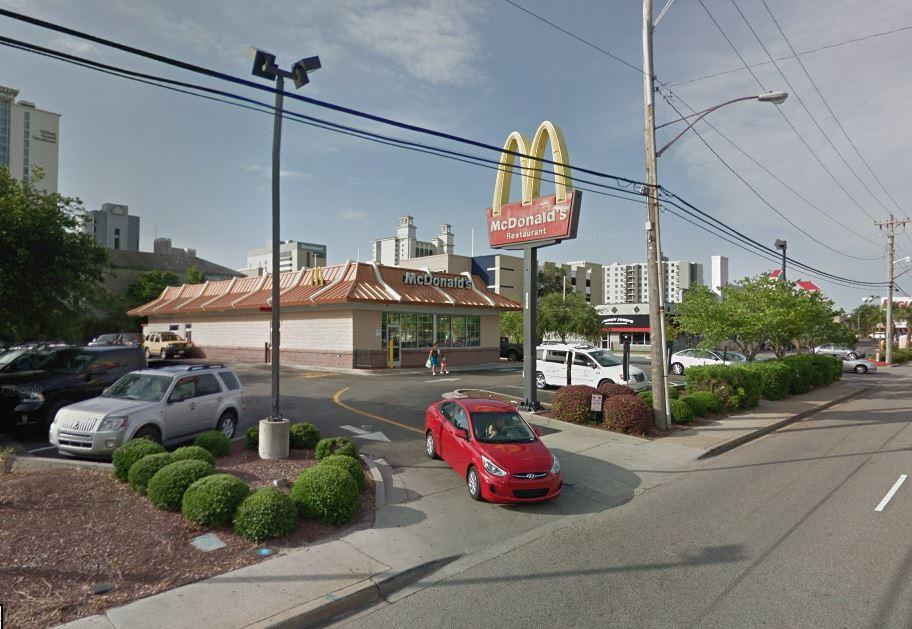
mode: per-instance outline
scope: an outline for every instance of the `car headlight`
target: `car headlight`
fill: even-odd
[[[560,472],[560,466],[558,458],[554,455],[552,454],[553,463],[550,472],[555,475]]]
[[[100,431],[104,431],[117,430],[126,427],[129,419],[129,416],[111,416],[103,419],[98,429]]]
[[[25,400],[43,402],[45,399],[43,395],[40,391],[29,391],[24,397]]]
[[[484,456],[482,456],[482,460],[484,469],[489,473],[495,476],[502,477],[507,475],[507,472],[492,462],[491,460]]]

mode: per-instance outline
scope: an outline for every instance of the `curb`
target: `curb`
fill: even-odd
[[[290,629],[323,623],[343,614],[350,614],[370,605],[379,602],[397,590],[412,584],[429,574],[458,559],[462,555],[455,555],[418,564],[402,570],[384,572],[348,587],[326,595],[323,597],[284,611],[280,613],[247,626],[258,629]]]
[[[375,460],[363,454],[359,454],[360,458],[368,467],[374,483],[375,493],[375,509],[379,509],[386,505],[386,495],[385,482],[379,467],[379,460]],[[382,464],[386,465],[385,460]]]
[[[82,468],[108,470],[109,471],[113,469],[113,464],[109,463],[90,461],[28,456],[17,456],[13,464],[13,471],[32,470],[41,470],[57,468]]]
[[[773,432],[783,427],[811,416],[835,405],[846,401],[874,389],[877,385],[868,385],[834,399],[828,401],[815,408],[801,412],[769,425],[721,444],[717,445],[698,456],[697,460],[708,459],[728,451]]]

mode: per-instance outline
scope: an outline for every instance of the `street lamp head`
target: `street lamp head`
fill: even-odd
[[[787,240],[777,239],[774,244],[777,249],[783,249],[783,250],[787,248]]]
[[[275,55],[266,51],[252,47],[248,48],[248,57],[253,61],[252,75],[268,79],[274,79],[277,72],[275,61]]]
[[[314,56],[299,60],[292,65],[292,78],[296,88],[300,88],[309,82],[308,73],[315,71],[321,68],[321,63],[318,56]]]
[[[784,91],[774,91],[761,94],[756,97],[759,102],[769,102],[778,105],[780,105],[785,102],[788,96],[788,93]]]

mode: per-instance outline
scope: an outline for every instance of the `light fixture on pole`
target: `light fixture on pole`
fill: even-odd
[[[271,356],[272,398],[270,419],[276,421],[282,420],[279,403],[280,303],[280,156],[284,85],[285,78],[291,78],[297,89],[309,83],[308,73],[321,68],[319,57],[308,57],[294,63],[290,71],[281,70],[275,63],[275,55],[263,50],[251,48],[248,53],[253,62],[252,75],[262,78],[275,80],[276,90],[274,117],[272,155],[272,259],[271,272],[272,276],[271,319]]]
[[[786,279],[787,241],[782,239],[777,239],[774,244],[775,248],[782,251],[781,278],[784,282]]]

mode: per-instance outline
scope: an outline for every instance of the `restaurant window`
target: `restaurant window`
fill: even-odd
[[[380,348],[387,348],[389,326],[399,326],[401,347],[427,349],[435,342],[434,327],[436,318],[436,342],[442,347],[478,347],[481,343],[481,317],[476,315],[453,315],[422,313],[395,313],[381,312]]]

